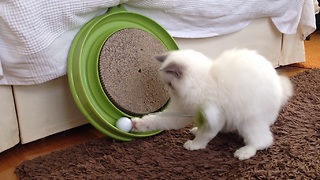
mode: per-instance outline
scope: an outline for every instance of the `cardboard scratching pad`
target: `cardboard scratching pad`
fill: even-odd
[[[154,56],[168,51],[164,45],[156,38],[152,35],[145,31],[137,29],[130,28],[118,31],[108,38],[101,51],[99,61],[99,72],[101,83],[107,96],[110,100],[117,108],[126,113],[133,116],[147,114],[161,109],[169,101],[169,93],[165,90],[164,85],[159,76],[159,70],[161,63],[156,60]]]

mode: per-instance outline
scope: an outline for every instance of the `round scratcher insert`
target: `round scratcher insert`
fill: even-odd
[[[161,63],[156,60],[154,56],[168,51],[164,45],[156,38],[147,32],[139,29],[129,28],[117,31],[106,41],[101,51],[99,61],[99,74],[102,85],[106,94],[114,105],[121,110],[130,115],[141,115],[160,110],[169,101],[169,93],[165,90],[164,85],[159,76],[159,70]]]

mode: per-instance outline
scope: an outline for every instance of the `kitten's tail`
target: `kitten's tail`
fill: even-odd
[[[284,106],[292,95],[293,95],[293,86],[289,78],[285,76],[280,75],[279,78],[280,76],[280,81],[282,89],[282,94],[283,96],[282,95],[281,105]]]

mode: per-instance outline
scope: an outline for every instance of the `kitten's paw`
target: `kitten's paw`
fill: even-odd
[[[142,132],[150,130],[148,129],[150,128],[146,125],[145,121],[144,121],[140,118],[133,118],[131,119],[132,123],[132,131],[135,132]]]
[[[202,149],[206,148],[206,144],[201,143],[197,142],[196,142],[193,140],[189,140],[184,144],[184,148],[190,150],[195,150]]]
[[[193,127],[190,131],[191,134],[196,135],[198,130],[198,128],[197,127]]]
[[[239,149],[235,151],[234,156],[235,157],[239,159],[239,160],[243,160],[248,159],[256,154],[256,149],[252,146],[245,146],[243,147],[242,147]]]

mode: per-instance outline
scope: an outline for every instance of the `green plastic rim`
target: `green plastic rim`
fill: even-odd
[[[125,132],[116,128],[115,126],[116,120],[123,116],[132,117],[118,109],[109,99],[106,95],[100,82],[98,65],[100,52],[106,40],[116,32],[123,29],[132,28],[143,30],[149,33],[155,37],[169,50],[177,50],[178,47],[174,40],[165,29],[151,19],[139,14],[126,11],[122,6],[111,8],[108,13],[95,18],[90,21],[79,31],[74,40],[69,51],[68,62],[68,79],[72,95],[79,109],[94,127],[101,132],[115,139],[125,141],[129,141],[135,138],[148,137],[159,133],[162,131],[154,131],[137,133],[131,132]]]

